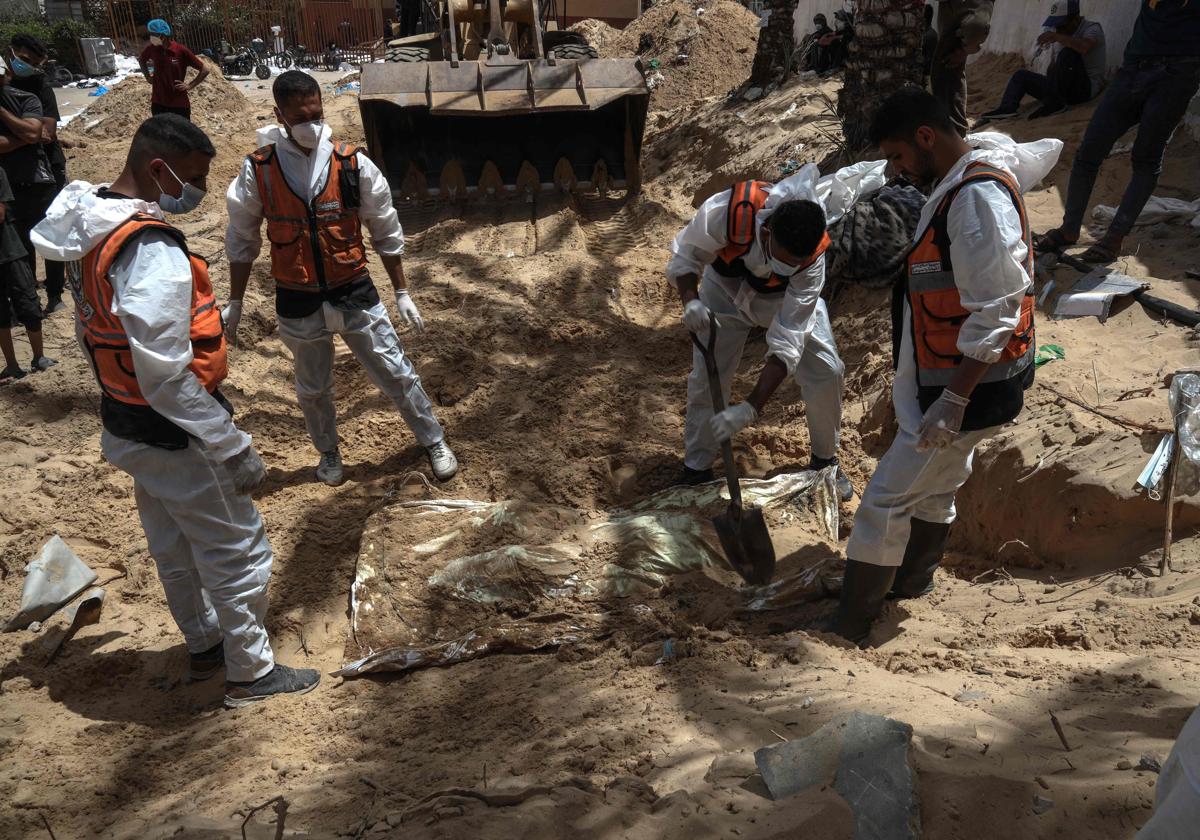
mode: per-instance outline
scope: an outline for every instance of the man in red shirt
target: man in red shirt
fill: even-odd
[[[188,48],[172,39],[170,26],[164,19],[153,19],[147,25],[150,36],[150,43],[139,56],[139,63],[143,74],[152,87],[151,111],[153,115],[172,113],[191,119],[191,108],[188,93],[203,81],[208,74],[208,69]],[[185,81],[188,68],[195,68],[198,72],[190,83]]]

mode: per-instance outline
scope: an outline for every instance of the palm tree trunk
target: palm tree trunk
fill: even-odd
[[[844,86],[839,93],[838,110],[841,117],[848,148],[855,150],[865,148],[872,115],[881,102],[897,90],[907,85],[921,85],[923,81],[922,56],[922,39],[925,27],[923,17],[924,0],[858,0],[855,22],[855,37],[849,46]]]
[[[749,85],[765,88],[769,85],[779,81],[787,70],[794,46],[793,23],[797,0],[769,0],[766,6],[770,13],[767,26],[760,31],[755,58],[751,73]]]

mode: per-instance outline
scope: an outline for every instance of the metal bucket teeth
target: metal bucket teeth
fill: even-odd
[[[567,158],[563,157],[558,160],[554,170],[554,183],[559,190],[563,193],[568,193],[574,191],[577,185],[577,180],[573,166]]]
[[[440,195],[452,201],[461,198],[465,198],[467,191],[466,179],[460,160],[450,160],[444,167],[439,178],[439,187]]]
[[[489,160],[484,165],[479,179],[478,186],[479,192],[485,195],[490,196],[504,193],[505,189],[504,181],[498,168],[494,162]]]
[[[401,185],[400,194],[405,199],[424,200],[429,197],[427,180],[424,174],[414,164],[410,164]]]
[[[530,197],[541,189],[541,182],[540,177],[535,167],[528,161],[522,162],[517,176],[516,183],[517,193]]]
[[[612,183],[607,166],[604,160],[600,158],[597,162],[594,168],[592,178],[592,185],[602,196],[611,190]]]

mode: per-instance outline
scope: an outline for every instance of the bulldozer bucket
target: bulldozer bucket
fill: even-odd
[[[522,59],[498,55],[484,61],[396,62],[362,66],[360,110],[372,158],[386,174],[397,199],[458,198],[460,193],[528,193],[538,189],[590,188],[602,179],[609,186],[635,191],[640,185],[640,157],[650,93],[639,63],[630,59]]]

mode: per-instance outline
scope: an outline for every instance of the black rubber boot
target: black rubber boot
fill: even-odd
[[[833,621],[832,631],[861,647],[865,646],[872,624],[879,615],[890,590],[897,571],[896,567],[871,564],[848,559],[844,576],[840,602]]]
[[[685,465],[676,484],[688,486],[695,486],[713,481],[714,475],[712,467],[702,470],[695,470]]]
[[[224,665],[223,640],[205,651],[198,653],[189,653],[189,675],[192,681],[200,681],[208,679],[217,673]]]
[[[950,524],[934,523],[912,518],[910,522],[911,530],[902,564],[896,576],[889,597],[897,599],[915,598],[929,594],[934,589],[934,574],[941,562],[950,528]]]

